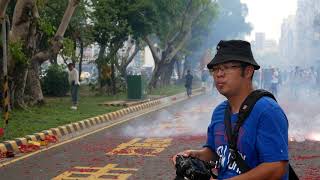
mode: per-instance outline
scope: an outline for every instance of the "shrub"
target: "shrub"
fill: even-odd
[[[43,78],[42,79],[42,87],[44,94],[52,96],[65,96],[68,91],[69,91],[70,87],[68,80],[68,74],[65,70],[65,66],[57,65],[52,65],[45,71],[44,75],[45,74]]]

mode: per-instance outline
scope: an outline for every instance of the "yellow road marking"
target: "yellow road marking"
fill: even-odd
[[[139,156],[155,156],[167,148],[171,143],[172,139],[170,138],[148,138],[141,142],[142,138],[136,138],[126,143],[119,144],[115,149],[105,154],[110,155],[120,155]]]
[[[138,171],[138,169],[132,168],[117,168],[118,164],[109,164],[104,167],[74,167],[71,171],[67,171],[56,177],[51,180],[85,180],[83,179],[90,180],[107,180],[111,179],[116,180],[126,180],[133,174],[129,173],[130,171]],[[123,171],[127,173],[121,173],[111,172],[113,171]],[[125,171],[129,171],[129,172],[127,172]]]

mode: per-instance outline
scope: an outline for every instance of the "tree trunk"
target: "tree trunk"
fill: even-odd
[[[112,95],[115,95],[116,93],[116,86],[115,71],[115,67],[113,66],[115,66],[113,62],[111,64],[111,76],[112,90]]]
[[[24,55],[25,55],[26,59],[19,60],[13,59],[11,55],[9,57],[9,74],[12,78],[12,85],[10,91],[12,91],[12,101],[14,106],[18,108],[26,108],[26,105],[24,101],[26,81],[28,72],[28,63],[27,61],[34,51],[36,42],[35,38],[36,28],[36,23],[38,16],[38,12],[34,0],[18,0],[16,4],[12,21],[12,28],[10,34],[10,43],[21,43]]]
[[[9,42],[9,43],[13,43],[26,42],[28,38],[29,30],[31,23],[31,18],[30,14],[34,15],[32,14],[33,10],[34,2],[33,0],[18,0],[15,7],[13,16],[12,21],[12,27],[10,31]],[[15,71],[15,67],[17,60],[14,60],[10,54],[9,53],[8,60],[8,71],[10,75],[13,71]],[[23,48],[25,48],[27,43],[23,43]],[[27,51],[22,51],[25,52]],[[25,66],[20,66],[23,67]]]
[[[26,84],[26,88],[25,95],[26,93],[26,98],[25,98],[27,103],[32,106],[36,104],[38,105],[42,105],[44,103],[44,99],[40,81],[39,76],[40,65],[39,62],[35,61],[33,61],[28,69],[28,72]]]
[[[11,0],[0,0],[0,19],[1,37],[3,32],[2,31],[2,24],[5,23],[6,23],[6,10],[8,5],[10,1]],[[3,69],[3,60],[4,56],[3,47],[2,41],[1,40],[0,51],[0,61],[1,59],[0,66],[1,69],[0,74],[0,81],[2,85],[3,76],[4,78],[4,73],[2,67]],[[8,24],[6,24],[6,37],[9,38],[8,36],[9,34],[9,28],[10,28]],[[6,49],[6,53],[8,53],[8,46]],[[6,44],[8,44],[8,42],[6,39]]]
[[[161,86],[164,87],[168,85],[170,85],[171,77],[173,72],[175,61],[176,63],[176,59],[175,58],[168,64],[163,65],[162,69],[164,69],[161,72]]]
[[[160,62],[156,63],[155,62],[155,66],[152,77],[149,83],[149,85],[148,87],[150,91],[155,88],[157,88],[158,83],[157,82],[159,79],[160,76],[160,86],[164,86],[170,84],[170,81],[171,77],[173,70],[172,72],[174,65],[175,61],[173,57],[167,64],[164,60],[165,58],[161,58]],[[165,57],[165,54],[161,56],[164,57]]]
[[[41,105],[44,103],[44,99],[40,81],[39,77],[40,73],[40,66],[39,62],[35,61],[29,61],[28,72],[26,82],[25,97],[24,99],[26,103],[27,104],[32,106],[36,104]],[[27,36],[28,41],[27,48],[30,52],[29,54],[28,52],[28,59],[31,59],[34,54],[35,54],[37,43],[37,35],[36,37],[37,29],[37,21],[39,18],[38,10],[36,5],[34,1],[33,8],[33,18],[30,25],[28,37]]]
[[[128,66],[133,60],[135,56],[136,56],[140,49],[139,44],[139,42],[137,42],[134,48],[135,48],[133,53],[130,56],[130,53],[132,46],[131,47],[126,49],[126,55],[123,57],[119,57],[120,61],[121,59],[120,65],[119,62],[117,62],[115,63],[116,67],[120,73],[120,75],[125,81],[125,87],[127,83],[127,72],[126,70]]]
[[[79,67],[79,79],[81,82],[81,78],[80,77],[81,77],[82,69],[83,56],[84,50],[84,44],[82,40],[80,40],[80,54]]]
[[[26,81],[28,70],[26,67],[18,66],[16,66],[14,72],[13,76],[13,80],[10,88],[11,96],[10,95],[11,101],[12,103],[13,101],[13,107],[18,108],[26,109],[27,106],[26,105],[24,101],[24,93],[25,89]]]
[[[7,6],[9,4],[10,0],[0,0],[0,19],[4,18]]]
[[[177,74],[179,81],[181,78],[181,61],[179,60],[176,61]]]
[[[123,67],[117,70],[120,72],[120,75],[125,81],[127,84],[127,74],[126,67]]]
[[[187,70],[190,70],[191,68],[191,58],[188,56],[186,56],[185,59],[183,71],[182,77],[184,77],[186,74]]]
[[[96,60],[97,67],[98,71],[98,81],[100,85],[100,89],[102,89],[103,86],[102,81],[101,72],[102,74],[102,64],[103,60],[105,57],[106,45],[104,44],[100,44],[100,47],[98,57]]]
[[[174,40],[173,39],[171,44],[169,41],[168,45],[165,46],[167,47],[162,53],[162,55],[160,59],[155,52],[155,50],[154,46],[148,38],[145,38],[146,41],[152,53],[153,57],[155,61],[155,66],[159,63],[163,65],[158,65],[159,70],[155,71],[154,72],[152,76],[151,80],[149,84],[149,89],[152,90],[152,88],[156,88],[157,81],[159,76],[159,74],[154,74],[158,71],[162,71],[161,69],[165,64],[169,64],[171,63],[173,58],[177,55],[178,51],[182,49],[185,44],[187,40],[191,38],[191,26],[179,33],[181,35],[177,36]]]
[[[167,69],[168,73],[167,72],[165,79],[166,77],[166,82],[167,82],[169,86],[170,84],[172,75],[174,70],[174,66],[176,63],[177,59],[175,58],[174,58],[169,65],[169,68]]]
[[[148,87],[149,91],[153,91],[151,90],[157,88],[157,83],[159,79],[161,72],[161,66],[160,68],[161,64],[159,62],[157,65],[156,63],[153,71],[153,74],[149,83]]]

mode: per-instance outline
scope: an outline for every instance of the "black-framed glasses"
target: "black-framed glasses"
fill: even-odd
[[[211,69],[209,69],[210,72],[214,74],[216,74],[220,71],[219,70],[223,73],[227,73],[226,74],[230,73],[233,69],[239,68],[241,67],[240,63],[239,65],[231,64],[227,64],[223,65],[219,65],[215,66]]]

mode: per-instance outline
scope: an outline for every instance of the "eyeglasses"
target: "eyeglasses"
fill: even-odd
[[[221,65],[215,66],[211,69],[208,70],[212,73],[213,73],[213,75],[217,74],[219,71],[219,69],[222,73],[226,74],[230,73],[233,69],[240,68],[241,66],[242,65],[226,64],[225,65]]]

